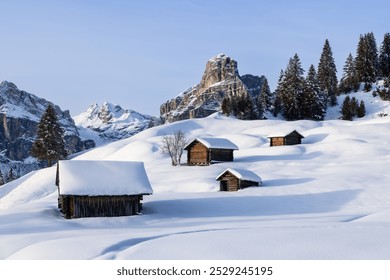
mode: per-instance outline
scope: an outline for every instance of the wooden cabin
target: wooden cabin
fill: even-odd
[[[153,192],[144,167],[143,162],[103,161],[65,160],[58,162],[57,166],[56,183],[58,187],[58,206],[65,218],[101,217],[124,216],[135,215],[141,213],[143,195],[149,195]]]
[[[234,159],[233,154],[234,150],[238,150],[237,146],[227,139],[221,138],[197,138],[190,143],[183,149],[187,150],[187,161],[188,165],[210,165],[211,163],[233,161]]]
[[[215,179],[220,182],[220,191],[237,191],[241,189],[253,186],[260,186],[262,183],[262,179],[257,175],[251,171],[247,170],[238,169],[234,169],[228,168]]]
[[[269,139],[270,137],[270,146],[275,146],[292,145],[301,144],[301,140],[305,137],[299,133],[295,130],[289,132],[285,133],[281,132],[282,133],[276,133],[268,136]]]

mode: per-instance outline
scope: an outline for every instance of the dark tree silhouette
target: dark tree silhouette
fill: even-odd
[[[37,133],[37,137],[31,148],[30,154],[35,157],[41,160],[47,161],[47,166],[51,166],[57,161],[61,159],[67,159],[68,154],[65,148],[65,144],[63,136],[64,132],[60,125],[56,114],[54,110],[53,106],[49,105],[43,115],[38,125]]]

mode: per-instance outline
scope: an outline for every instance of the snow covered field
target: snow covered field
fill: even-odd
[[[99,147],[77,157],[73,160],[100,160],[143,161],[155,194],[144,197],[144,212],[138,216],[109,218],[91,218],[67,220],[62,217],[57,208],[57,189],[55,185],[55,167],[31,173],[0,188],[0,259],[258,259],[390,259],[390,172],[390,117],[375,117],[379,104],[366,100],[367,115],[364,119],[352,121],[330,120],[322,122],[305,121],[287,122],[279,120],[251,121],[241,121],[216,114],[204,119],[188,120],[149,129],[130,138]],[[200,137],[224,137],[236,144],[240,149],[234,152],[235,161],[200,167],[183,166],[171,167],[169,158],[160,152],[161,135],[181,128],[189,139]],[[253,171],[263,179],[263,186],[250,188],[233,193],[219,192],[219,183],[214,179],[228,167]],[[267,135],[287,128],[298,131],[305,136],[302,145],[277,147],[269,147]],[[185,163],[186,154],[182,156]]]

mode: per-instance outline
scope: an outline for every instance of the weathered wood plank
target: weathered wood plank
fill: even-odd
[[[130,216],[139,214],[141,207],[140,208],[142,195],[132,195],[110,196],[90,196],[68,195],[61,195],[59,199],[59,205],[61,205],[60,209],[66,218],[98,217]]]

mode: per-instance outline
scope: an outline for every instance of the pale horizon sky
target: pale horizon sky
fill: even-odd
[[[342,74],[342,68],[349,53],[355,56],[359,35],[373,31],[379,48],[385,33],[390,32],[388,20],[390,1],[308,1],[241,1],[217,0],[213,1],[179,0],[156,1],[94,0],[60,0],[54,1],[0,0],[1,15],[0,20],[0,81],[6,80],[14,83],[21,89],[53,102],[64,110],[68,109],[73,116],[85,111],[90,104],[108,102],[119,104],[124,108],[159,117],[159,106],[200,81],[208,59],[223,52],[237,61],[240,74],[265,75],[269,81],[273,92],[281,69],[285,69],[290,58],[297,52],[305,72],[312,63],[317,67],[325,39],[329,40],[335,60],[339,79]]]

